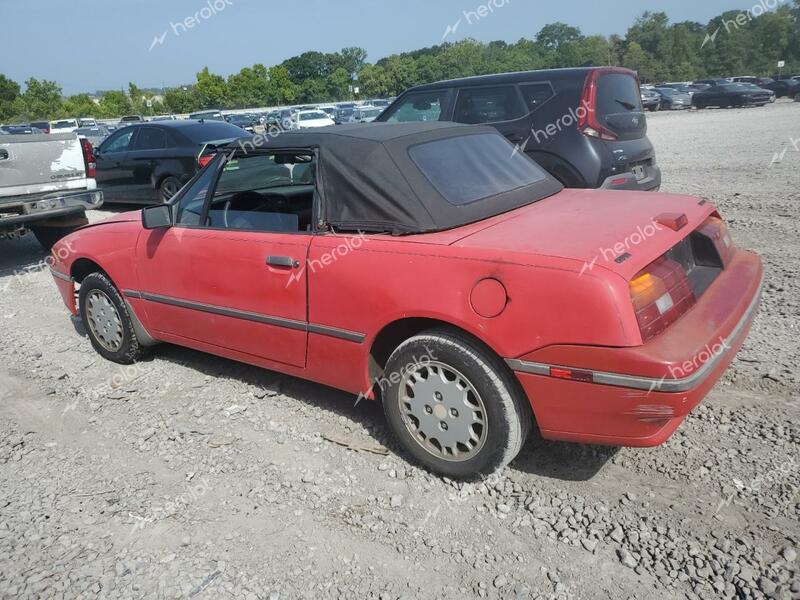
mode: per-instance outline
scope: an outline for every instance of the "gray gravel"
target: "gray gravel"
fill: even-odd
[[[35,269],[44,256],[33,240],[0,243],[0,598],[470,598],[800,598],[800,505],[799,446],[800,372],[798,191],[800,158],[791,141],[800,137],[800,104],[780,102],[762,109],[717,110],[648,116],[667,191],[700,194],[714,201],[728,221],[736,241],[763,254],[768,270],[763,307],[748,342],[723,380],[668,444],[654,450],[614,449],[531,440],[510,469],[479,484],[460,484],[434,477],[399,458],[378,407],[313,384],[174,347],[160,347],[149,360],[128,368],[103,361],[74,330],[49,276]]]

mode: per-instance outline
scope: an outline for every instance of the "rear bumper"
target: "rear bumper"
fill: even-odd
[[[103,192],[98,190],[82,190],[73,192],[58,192],[33,196],[24,196],[0,199],[0,227],[25,225],[34,222],[70,216],[101,207],[103,203]]]
[[[661,169],[656,165],[649,165],[644,167],[644,177],[639,179],[631,172],[621,173],[607,177],[600,186],[600,189],[627,190],[642,191],[657,191],[661,185]]]
[[[742,251],[694,307],[668,330],[642,346],[633,348],[553,347],[519,359],[507,360],[527,394],[543,437],[549,439],[622,446],[650,447],[662,444],[672,435],[692,409],[702,401],[731,363],[747,336],[759,306],[763,274],[761,262],[757,256]],[[559,379],[550,375],[550,366],[592,372],[592,382]]]

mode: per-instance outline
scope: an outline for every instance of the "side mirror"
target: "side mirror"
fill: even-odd
[[[172,205],[159,205],[157,206],[146,207],[142,209],[142,219],[143,227],[148,230],[157,229],[168,228],[173,225],[172,210]]]

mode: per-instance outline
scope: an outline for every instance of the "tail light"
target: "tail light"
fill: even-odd
[[[80,142],[82,148],[87,178],[92,179],[96,177],[96,160],[93,151],[92,143],[86,138],[80,138]]]
[[[597,115],[597,92],[599,79],[603,72],[600,68],[589,71],[582,93],[581,104],[578,111],[578,128],[580,132],[586,136],[610,141],[616,141],[619,137],[614,133],[602,125]]]
[[[681,264],[669,258],[662,256],[636,275],[629,283],[631,298],[643,341],[647,341],[660,333],[681,316],[695,303],[696,299],[688,278]]]
[[[198,164],[200,169],[204,168],[208,164],[214,159],[216,155],[214,152],[210,154],[201,154],[198,158]]]

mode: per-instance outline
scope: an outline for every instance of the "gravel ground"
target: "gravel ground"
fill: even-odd
[[[378,407],[328,388],[175,347],[162,346],[146,361],[127,368],[103,361],[74,330],[49,275],[36,269],[44,257],[34,240],[0,241],[0,595],[5,598],[513,598],[800,598],[800,478],[798,474],[800,371],[798,193],[800,104],[781,102],[764,108],[654,114],[648,119],[667,191],[704,195],[719,205],[739,245],[757,250],[768,265],[763,307],[745,347],[724,378],[669,442],[657,449],[615,449],[531,440],[510,468],[480,484],[460,484],[427,474],[398,456]]]

